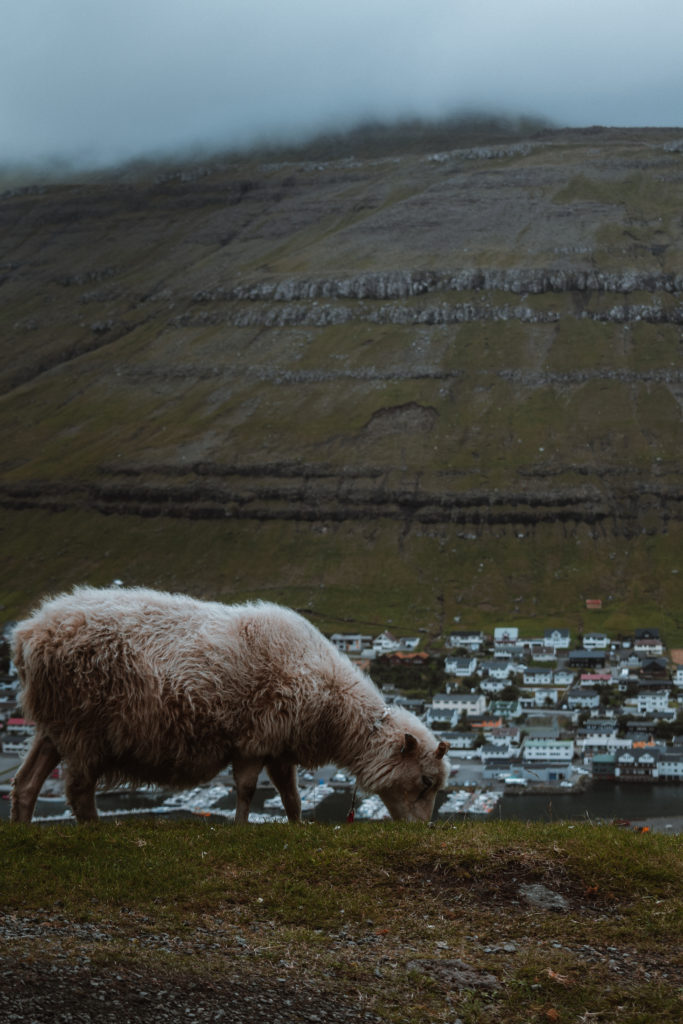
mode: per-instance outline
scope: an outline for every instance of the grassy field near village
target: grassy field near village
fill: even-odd
[[[305,989],[330,1002],[342,1000],[385,1021],[532,1024],[549,1021],[636,1024],[680,1021],[683,1009],[681,836],[635,834],[611,825],[502,822],[443,824],[430,828],[399,824],[224,826],[207,820],[184,822],[123,820],[93,826],[0,827],[0,878],[3,958],[8,968],[5,984],[12,986],[12,964],[59,970],[65,963],[86,962],[94,976],[135,974],[136,984],[151,991],[184,984],[228,991],[232,978],[276,985],[283,999]]]
[[[671,523],[668,535],[644,537],[617,560],[611,545],[593,540],[586,529],[567,544],[561,524],[548,524],[514,545],[491,539],[477,543],[422,534],[405,541],[401,524],[385,524],[368,543],[365,524],[341,523],[323,531],[310,524],[230,522],[100,515],[84,509],[53,513],[28,509],[20,514],[0,510],[5,572],[0,583],[0,621],[24,617],[44,597],[83,583],[104,587],[118,576],[128,585],[150,586],[228,602],[256,599],[272,600],[295,607],[326,633],[341,631],[375,634],[387,627],[400,636],[421,635],[426,643],[439,646],[452,630],[465,627],[492,632],[495,625],[516,625],[524,636],[537,636],[554,627],[570,629],[573,636],[585,631],[602,631],[613,637],[644,627],[658,627],[668,647],[683,647],[683,606],[680,595],[683,571],[674,555],[683,549],[681,524]],[[585,598],[603,597],[603,611],[586,611]]]

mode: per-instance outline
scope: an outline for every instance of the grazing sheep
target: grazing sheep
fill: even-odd
[[[236,822],[246,822],[259,773],[264,765],[282,798],[289,820],[300,821],[301,805],[296,782],[296,765],[315,767],[331,761],[355,774],[361,787],[380,795],[394,819],[429,821],[437,792],[448,776],[447,743],[437,741],[412,713],[387,707],[373,683],[304,618],[283,606],[261,602],[230,606],[144,589],[97,589],[85,587],[46,601],[32,616],[16,625],[13,636],[14,660],[21,678],[23,712],[37,723],[34,743],[14,782],[11,820],[29,823],[41,785],[61,759],[66,763],[66,796],[79,823],[97,819],[95,790],[98,783],[156,783],[185,788],[210,780],[228,764],[232,764],[237,790]]]

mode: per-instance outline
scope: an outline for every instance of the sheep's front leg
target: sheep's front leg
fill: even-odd
[[[26,758],[15,778],[13,786],[10,817],[12,822],[29,823],[32,817],[36,801],[41,788],[50,773],[57,765],[61,759],[59,752],[52,741],[45,735],[37,734]]]
[[[263,759],[244,759],[236,756],[233,760],[233,773],[236,786],[237,798],[235,818],[235,823],[244,824],[248,822],[249,808],[255,792],[259,774],[264,764]]]
[[[289,821],[294,822],[301,822],[301,801],[296,778],[296,765],[286,760],[274,759],[267,767],[268,774],[279,792]]]
[[[95,799],[95,792],[97,776],[86,772],[75,770],[68,766],[65,788],[65,795],[78,823],[84,823],[98,820],[98,816]]]

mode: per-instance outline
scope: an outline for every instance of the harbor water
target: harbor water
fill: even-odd
[[[493,818],[535,821],[584,820],[596,821],[660,819],[683,819],[683,785],[669,784],[621,784],[597,783],[580,792],[538,793],[522,793],[518,795],[502,795],[488,815],[475,815],[478,820]],[[188,817],[194,814],[213,815],[229,819],[235,805],[234,791],[226,785],[224,794],[208,808],[200,800],[187,806],[168,806],[169,791],[141,790],[98,794],[97,801],[102,816],[110,816],[146,813]],[[319,803],[304,813],[307,819],[334,823],[345,822],[351,808],[352,792],[350,787],[332,792],[326,788]],[[61,817],[67,809],[64,800],[39,798],[34,816],[41,820]],[[273,789],[261,788],[256,792],[251,811],[256,815],[263,813],[265,801],[273,797]],[[0,818],[9,819],[9,800],[4,793],[0,803]],[[437,801],[437,820],[459,820],[462,814],[439,815],[438,808],[445,798],[440,795]],[[267,808],[276,818],[278,809]],[[356,801],[357,813],[361,802],[360,796]],[[362,814],[356,813],[356,820],[361,820]]]

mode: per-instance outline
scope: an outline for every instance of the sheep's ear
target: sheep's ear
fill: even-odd
[[[405,733],[403,745],[401,749],[401,753],[403,756],[407,756],[413,753],[417,748],[418,742],[415,736],[409,733]]]
[[[444,741],[440,741],[438,745],[436,750],[435,755],[437,759],[442,759],[445,755],[448,750],[450,745]]]

